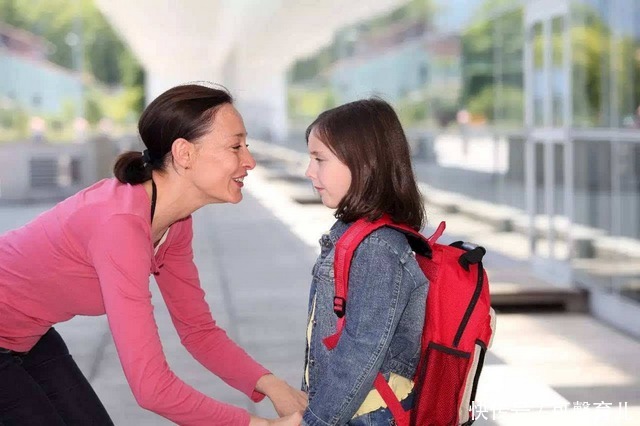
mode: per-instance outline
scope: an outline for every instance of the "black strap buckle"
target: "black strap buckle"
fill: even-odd
[[[338,318],[342,318],[344,316],[346,307],[346,300],[341,297],[337,296],[335,297],[334,298],[334,312]]]
[[[465,270],[469,271],[469,265],[473,264],[477,264],[481,262],[486,251],[483,247],[477,246],[471,250],[466,252],[459,257],[459,263]]]

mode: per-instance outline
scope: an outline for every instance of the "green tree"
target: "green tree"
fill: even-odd
[[[0,19],[11,25],[31,32],[44,38],[54,46],[49,56],[49,60],[65,68],[74,69],[78,64],[74,63],[74,42],[81,42],[83,46],[85,70],[101,82],[110,85],[122,84],[129,87],[140,86],[143,81],[143,71],[136,60],[95,6],[92,0],[78,0],[74,2],[67,0],[0,0]]]
[[[483,116],[488,119],[522,122],[524,102],[523,96],[524,74],[523,54],[524,50],[524,20],[522,7],[506,9],[498,17],[489,13],[514,2],[507,0],[490,0],[481,6],[476,19],[462,35],[462,59],[463,81],[461,104],[467,107],[473,114]],[[498,83],[502,96],[498,98]]]
[[[17,4],[17,0],[0,0],[0,21],[3,21],[17,27],[24,27],[25,23],[22,18],[18,11]]]

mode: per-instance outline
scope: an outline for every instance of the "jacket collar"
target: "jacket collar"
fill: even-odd
[[[353,222],[346,223],[341,220],[337,220],[333,225],[329,231],[328,236],[329,240],[331,241],[334,246],[340,238],[353,223]]]

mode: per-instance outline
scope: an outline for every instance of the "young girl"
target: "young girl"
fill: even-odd
[[[336,347],[330,351],[323,343],[323,339],[335,333],[337,317],[334,313],[334,252],[336,243],[353,222],[361,218],[376,220],[386,213],[396,222],[421,230],[425,217],[423,204],[412,169],[408,143],[396,114],[389,104],[379,99],[369,99],[349,103],[322,113],[308,128],[306,134],[310,161],[306,174],[320,195],[325,206],[334,209],[337,220],[329,232],[321,237],[321,253],[314,267],[309,302],[309,319],[303,389],[308,392],[309,404],[303,416],[303,425],[393,425],[393,417],[373,385],[376,375],[381,372],[406,410],[413,406],[413,377],[418,363],[428,284],[403,233],[390,228],[382,228],[373,232],[357,248],[351,264],[346,312],[348,320]]]

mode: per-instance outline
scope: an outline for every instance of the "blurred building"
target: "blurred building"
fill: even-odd
[[[428,184],[522,211],[526,220],[505,218],[511,227],[528,233],[533,268],[542,276],[559,285],[576,285],[590,289],[593,311],[624,328],[638,332],[638,327],[628,325],[627,318],[640,317],[640,0],[453,0],[425,0],[407,2],[387,15],[358,23],[337,34],[331,46],[294,64],[289,71],[294,103],[304,104],[304,83],[316,96],[322,86],[330,94],[325,97],[337,104],[378,93],[395,104],[410,134],[430,141],[440,155],[432,168],[445,167],[448,173],[430,173]],[[316,76],[309,70],[316,66]]]
[[[304,149],[301,132],[320,111],[362,96],[379,95],[393,102],[413,142],[427,148],[415,150],[434,162],[418,164],[419,179],[435,187],[489,203],[492,217],[505,228],[527,235],[532,269],[556,285],[589,289],[592,309],[597,315],[640,335],[640,326],[626,320],[640,316],[640,0],[404,0],[303,2],[292,0],[234,2],[185,0],[179,8],[148,0],[133,3],[122,0],[96,0],[97,5],[130,46],[145,68],[148,100],[178,82],[209,79],[229,87],[252,135],[282,144],[294,137],[296,149]]]
[[[344,35],[355,40],[350,43],[345,39],[345,57],[335,62],[327,72],[331,86],[337,95],[337,103],[359,98],[375,89],[377,93],[392,102],[398,101],[413,92],[421,89],[426,83],[428,57],[426,53],[424,41],[426,22],[413,22],[409,25],[400,22],[376,31],[370,31],[359,38],[356,29]]]
[[[74,104],[79,103],[82,98],[82,81],[79,74],[73,71],[54,64],[47,59],[53,47],[51,43],[27,31],[21,30],[0,22],[0,99],[13,107],[20,108],[38,114],[59,114],[67,102]]]

